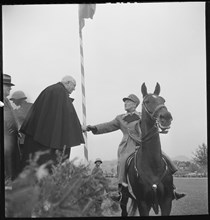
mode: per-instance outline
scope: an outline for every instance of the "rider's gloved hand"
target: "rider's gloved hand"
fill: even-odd
[[[86,131],[92,131],[92,133],[96,133],[97,132],[97,128],[94,126],[89,125],[86,127]]]

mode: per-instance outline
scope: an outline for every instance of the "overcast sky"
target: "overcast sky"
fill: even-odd
[[[142,102],[141,84],[145,82],[149,92],[153,92],[157,81],[162,88],[160,95],[165,98],[167,107],[173,117],[171,129],[167,135],[161,135],[162,150],[170,156],[184,155],[190,158],[197,147],[203,143],[207,144],[207,115],[206,92],[206,50],[205,27],[205,2],[179,2],[177,3],[137,3],[97,4],[93,19],[86,19],[83,31],[83,39],[86,97],[87,123],[92,125],[110,121],[120,114],[124,113],[124,106],[122,98],[132,93],[136,94]],[[75,98],[74,105],[82,125],[82,105],[79,36],[78,4],[65,4],[61,5],[3,5],[3,70],[5,74],[10,74],[15,85],[11,90],[11,94],[17,90],[23,90],[26,94],[28,101],[33,102],[44,88],[59,81],[66,75],[72,75],[77,81],[76,91],[71,96]],[[117,149],[122,137],[121,131],[116,131],[111,133],[102,135],[94,135],[88,132],[88,143],[89,159],[94,161],[97,156],[104,160],[117,159]],[[84,158],[83,145],[72,148],[71,158],[77,157]],[[141,112],[141,103],[137,110]]]

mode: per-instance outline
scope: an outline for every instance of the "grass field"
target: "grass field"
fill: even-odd
[[[184,198],[177,201],[173,201],[173,203],[171,215],[198,215],[207,214],[209,213],[208,208],[208,179],[206,178],[174,178],[174,182],[176,187],[177,187],[177,191],[184,192],[187,194]]]
[[[173,216],[184,215],[206,215],[209,213],[208,208],[208,179],[206,178],[174,178],[174,183],[176,187],[178,192],[183,192],[187,194],[185,197],[179,200],[173,200],[172,207],[171,215]],[[116,216],[120,216],[120,210],[113,215]],[[154,210],[151,210],[150,215],[154,216],[155,215],[153,211]],[[160,212],[159,210],[159,214],[160,216]]]

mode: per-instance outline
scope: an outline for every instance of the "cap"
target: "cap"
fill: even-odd
[[[136,95],[132,94],[131,94],[127,97],[123,98],[123,101],[130,100],[136,103],[137,105],[137,107],[140,103],[140,100],[139,99]]]

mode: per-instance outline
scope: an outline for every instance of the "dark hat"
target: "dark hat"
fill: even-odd
[[[102,160],[99,158],[98,157],[95,161],[95,163],[98,162],[102,163]]]
[[[3,74],[3,84],[11,86],[15,86],[13,85],[15,84],[11,83],[11,76],[6,74]]]
[[[140,100],[139,99],[136,95],[132,94],[131,94],[127,97],[123,98],[123,101],[130,100],[136,103],[137,105],[137,107],[140,103]]]

